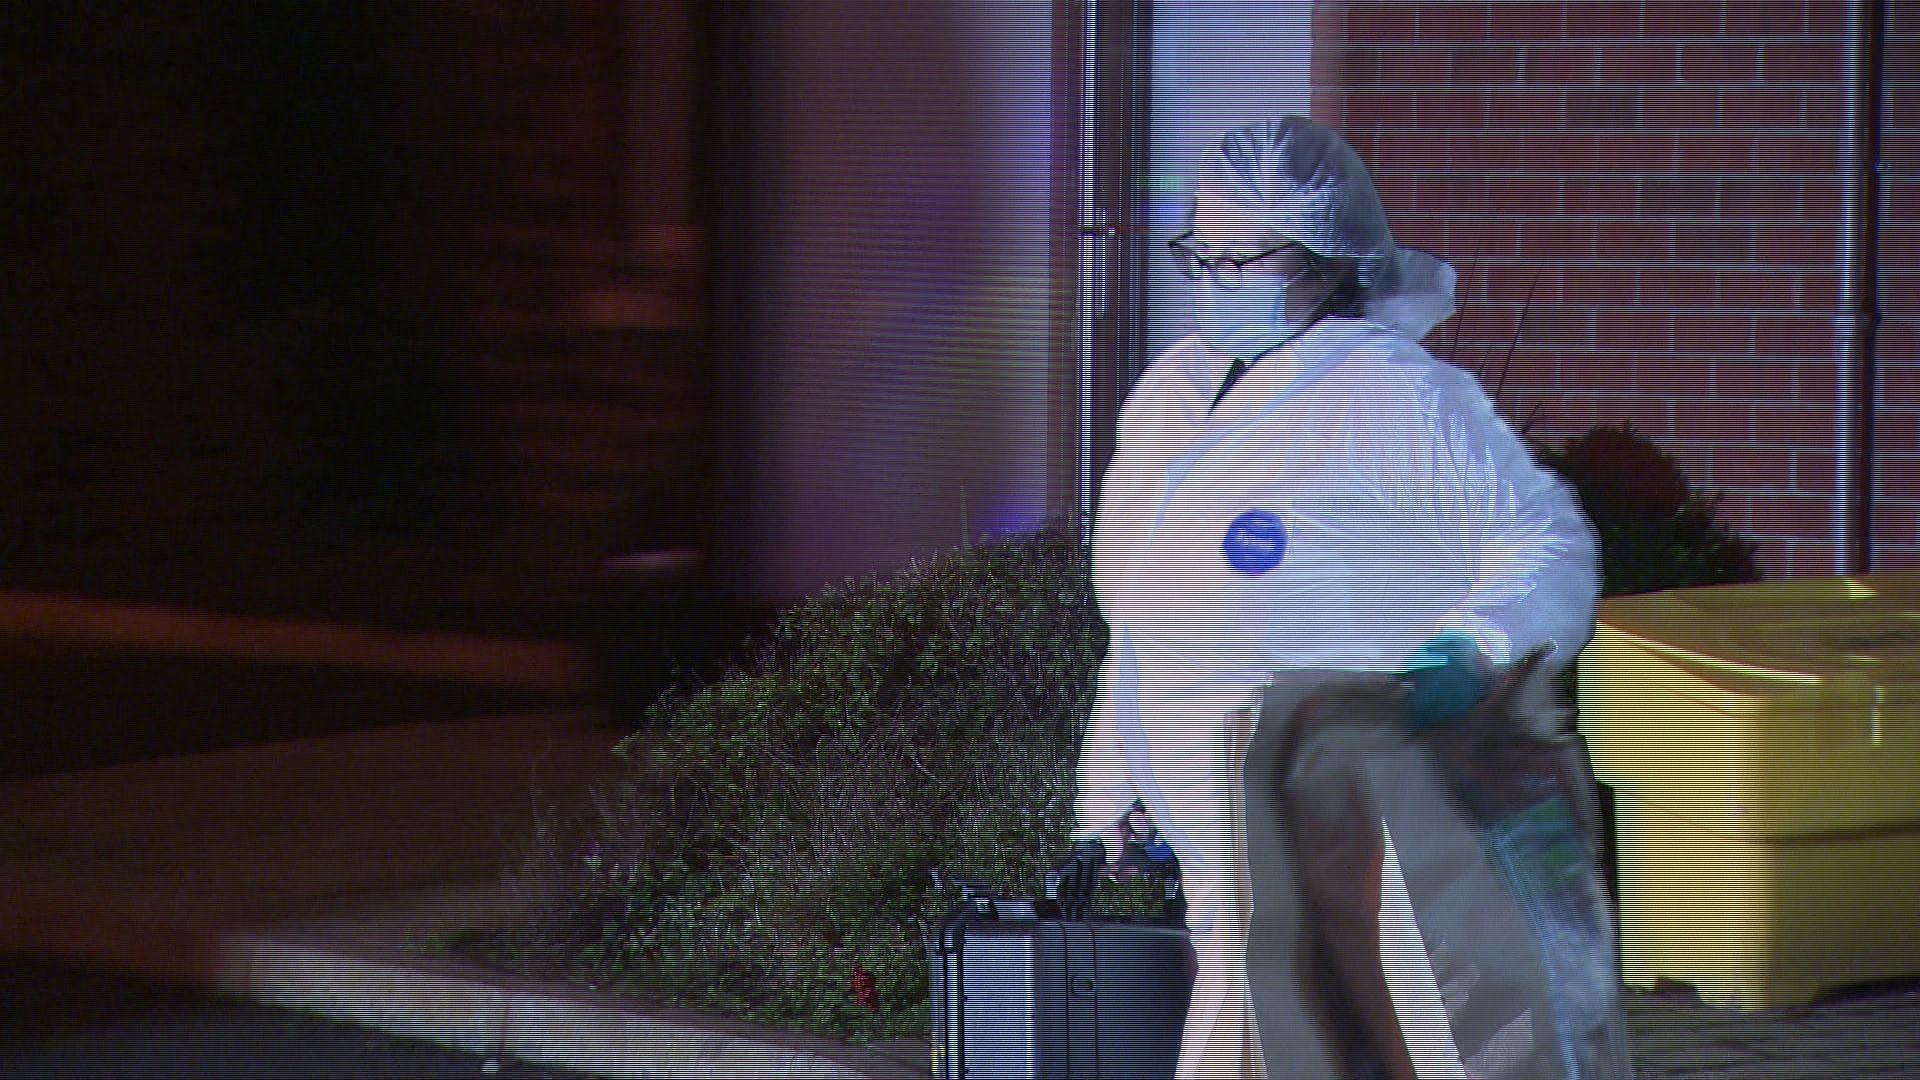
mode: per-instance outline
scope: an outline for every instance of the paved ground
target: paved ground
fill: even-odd
[[[258,1004],[165,986],[131,977],[0,955],[0,1080],[160,1080],[164,1078],[246,1078],[250,1080],[366,1080],[371,1077],[404,1077],[434,1080],[495,1077],[522,1080],[564,1080],[583,1074],[535,1066],[501,1055],[454,1052],[432,1044]]]

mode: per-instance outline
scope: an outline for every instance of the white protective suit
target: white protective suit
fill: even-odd
[[[1096,518],[1093,548],[1094,590],[1111,635],[1079,761],[1076,838],[1098,837],[1140,800],[1181,860],[1199,969],[1182,1049],[1180,1078],[1226,1080],[1263,1074],[1246,991],[1245,945],[1251,910],[1239,788],[1252,711],[1270,674],[1286,667],[1398,672],[1420,645],[1448,630],[1466,634],[1497,664],[1551,642],[1557,663],[1569,662],[1592,634],[1598,563],[1592,528],[1564,483],[1536,463],[1470,375],[1432,357],[1418,342],[1437,319],[1432,305],[1409,317],[1403,304],[1369,308],[1373,318],[1326,317],[1265,356],[1209,411],[1231,361],[1194,337],[1175,345],[1147,368],[1123,406]]]

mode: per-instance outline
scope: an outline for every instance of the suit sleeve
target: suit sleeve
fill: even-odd
[[[1469,375],[1447,368],[1421,396],[1420,431],[1413,434],[1414,449],[1408,461],[1417,493],[1402,504],[1417,507],[1415,522],[1441,550],[1436,555],[1465,570],[1465,593],[1441,617],[1435,630],[1465,633],[1496,663],[1508,663],[1541,645],[1551,646],[1550,666],[1569,664],[1592,636],[1599,585],[1597,541],[1592,527],[1567,484],[1553,472],[1539,465]]]
[[[1599,558],[1594,530],[1564,481],[1539,464],[1468,374],[1446,366],[1428,379],[1410,379],[1395,390],[1368,458],[1378,464],[1374,511],[1389,521],[1394,535],[1394,561],[1420,570],[1427,582],[1444,582],[1454,598],[1429,613],[1427,626],[1404,626],[1412,645],[1447,631],[1466,635],[1495,663],[1509,663],[1539,646],[1551,646],[1548,665],[1566,666],[1594,635],[1594,608],[1599,597]]]

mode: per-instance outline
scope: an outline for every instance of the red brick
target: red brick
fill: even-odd
[[[1602,165],[1596,154],[1596,139],[1590,135],[1555,132],[1528,135],[1525,145],[1525,157],[1516,160],[1524,160],[1528,166],[1546,171],[1558,172],[1591,170]],[[1622,146],[1633,145],[1623,140]]]
[[[1642,4],[1633,0],[1569,0],[1566,9],[1566,33],[1569,38],[1617,38],[1637,36],[1641,30]]]
[[[1727,6],[1723,0],[1646,0],[1642,32],[1646,37],[1669,36],[1713,36],[1721,32],[1723,10]]]
[[[1731,399],[1757,399],[1777,401],[1790,400],[1795,389],[1793,365],[1776,361],[1743,357],[1718,360],[1714,363],[1712,390],[1715,394]]]
[[[1609,396],[1594,399],[1590,423],[1615,425],[1623,423],[1631,423],[1649,437],[1658,440],[1672,439],[1676,430],[1674,405],[1666,401]]]
[[[1490,31],[1499,39],[1517,41],[1554,40],[1566,34],[1568,0],[1496,0],[1491,6]],[[1570,0],[1577,4],[1585,0]]]
[[[1910,305],[1902,304],[1892,310],[1892,316],[1882,323],[1878,336],[1879,347],[1888,365],[1888,370],[1911,370],[1908,366],[1913,363],[1912,357],[1920,354],[1920,327],[1912,316],[1906,313]]]
[[[1625,171],[1656,172],[1674,169],[1678,148],[1688,138],[1651,130],[1586,139],[1595,145],[1593,164],[1600,168]]]
[[[1881,313],[1885,322],[1880,333],[1882,340],[1891,339],[1895,341],[1913,336],[1908,331],[1908,321],[1920,314],[1920,271],[1894,266],[1883,265],[1879,272],[1879,293]]]
[[[1723,22],[1724,32],[1730,36],[1740,37],[1793,35],[1802,32],[1803,20],[1799,0],[1787,3],[1776,0],[1731,0],[1726,6]]]
[[[1676,397],[1705,397],[1712,394],[1712,361],[1698,358],[1668,357],[1640,357],[1634,368],[1634,389],[1641,392],[1672,395]]]
[[[1821,407],[1797,407],[1781,405],[1765,405],[1754,407],[1755,431],[1771,445],[1810,446],[1831,445],[1838,434],[1840,419],[1833,410]]]
[[[1771,137],[1723,134],[1709,135],[1691,133],[1672,137],[1676,147],[1675,169],[1681,172],[1704,173],[1744,173],[1749,169],[1757,144]]]
[[[1593,85],[1599,77],[1599,58],[1601,50],[1593,46],[1575,45],[1539,45],[1526,47],[1523,80],[1530,85],[1543,85],[1586,86]]]
[[[1559,127],[1565,120],[1565,92],[1561,90],[1513,87],[1486,90],[1486,122],[1493,127]]]
[[[1568,177],[1564,182],[1564,201],[1568,213],[1630,213],[1638,210],[1638,181],[1627,178]]]
[[[1801,182],[1793,180],[1736,176],[1718,180],[1718,209],[1729,218],[1796,218],[1800,215]]]
[[[1569,274],[1562,291],[1562,302],[1581,304],[1628,305],[1636,303],[1640,295],[1643,270],[1632,268],[1598,267],[1581,267]],[[1598,243],[1606,251],[1608,223],[1598,225]]]
[[[1478,277],[1479,295],[1488,302],[1504,305],[1519,305],[1532,293],[1538,303],[1537,269],[1525,267],[1499,266],[1495,267],[1484,267]]]
[[[1643,214],[1700,216],[1713,213],[1719,205],[1719,183],[1710,177],[1688,176],[1655,176],[1640,181],[1639,209]]]
[[[1580,348],[1592,347],[1594,339],[1594,314],[1590,311],[1555,306],[1530,311],[1522,332],[1526,341],[1532,345]]]
[[[1670,351],[1673,347],[1673,333],[1674,315],[1649,305],[1645,311],[1637,311],[1626,315],[1610,313],[1607,318],[1596,320],[1593,344],[1600,349],[1628,353],[1647,350]]]
[[[1377,143],[1362,154],[1365,161],[1389,164],[1398,170],[1430,170],[1447,168],[1451,162],[1452,138],[1425,134],[1395,133],[1373,141]]]
[[[1754,227],[1715,221],[1683,221],[1673,225],[1674,249],[1677,257],[1689,261],[1705,260],[1740,263],[1751,259],[1755,248]]]
[[[1895,401],[1920,402],[1920,364],[1911,363],[1888,363],[1884,358],[1880,370],[1880,394],[1884,400]]]
[[[1641,287],[1640,297],[1644,302],[1674,309],[1695,309],[1708,307],[1716,303],[1717,272],[1712,269],[1658,266],[1645,268],[1639,272]],[[1604,246],[1606,238],[1603,233],[1601,239]]]
[[[1793,463],[1792,488],[1798,493],[1831,495],[1838,490],[1839,480],[1837,473],[1838,455],[1832,452],[1820,451],[1794,451],[1792,455]]]
[[[1920,228],[1900,223],[1888,222],[1881,227],[1881,256],[1886,263],[1911,265],[1920,262]]]
[[[1423,125],[1436,125],[1448,127],[1470,126],[1477,127],[1488,123],[1487,92],[1479,90],[1455,89],[1431,89],[1420,91],[1414,96],[1418,122]]]
[[[1751,83],[1757,81],[1760,72],[1759,51],[1757,46],[1719,43],[1707,44],[1678,45],[1679,67],[1679,80],[1683,83],[1718,85],[1730,83]]]
[[[1883,106],[1888,124],[1893,127],[1909,127],[1920,126],[1920,84],[1892,84],[1883,88]]]
[[[1467,341],[1502,352],[1518,343],[1523,335],[1519,309],[1512,305],[1502,305],[1483,302],[1462,303],[1457,321],[1462,341]]]
[[[1800,213],[1803,221],[1810,222],[1828,221],[1837,224],[1842,213],[1845,194],[1845,182],[1838,178],[1815,178],[1800,179]]]
[[[1391,220],[1397,219],[1399,214],[1434,210],[1439,208],[1426,205],[1422,202],[1419,177],[1409,175],[1387,174],[1376,171],[1372,176],[1377,193]]]
[[[1842,376],[1838,363],[1832,360],[1793,363],[1795,401],[1809,405],[1836,406],[1840,401]],[[1833,351],[1838,352],[1837,342]]]
[[[1761,77],[1770,84],[1793,83],[1835,83],[1844,76],[1844,52],[1839,43],[1783,42],[1766,44],[1761,50]]]
[[[1913,413],[1897,413],[1889,412],[1876,419],[1876,439],[1882,447],[1911,447],[1920,446],[1920,416]]]
[[[1750,355],[1752,342],[1752,319],[1746,316],[1719,314],[1677,314],[1672,315],[1674,350],[1680,352],[1701,355],[1720,355],[1733,356]]]
[[[1751,527],[1756,534],[1813,537],[1824,535],[1833,529],[1836,511],[1834,500],[1825,497],[1792,495],[1781,492],[1754,499],[1751,508]]]
[[[1793,276],[1797,282],[1797,304],[1804,308],[1832,309],[1839,303],[1840,276],[1836,269],[1827,269],[1819,271],[1799,273]]]
[[[1563,182],[1556,177],[1496,177],[1487,179],[1487,194],[1485,206],[1520,213],[1559,213],[1563,206]]]
[[[1651,125],[1709,126],[1715,123],[1719,114],[1720,90],[1707,88],[1649,87],[1640,92],[1642,100],[1641,120]]]
[[[1798,173],[1826,178],[1839,168],[1839,137],[1824,135],[1767,135],[1753,143],[1753,169],[1762,173]]]
[[[1348,40],[1371,43],[1398,43],[1416,39],[1417,13],[1421,5],[1417,3],[1337,3],[1332,5],[1315,4],[1316,8],[1329,5],[1346,9],[1344,35]]]
[[[1594,253],[1594,233],[1592,224],[1568,219],[1540,220],[1529,219],[1521,223],[1521,245],[1524,253],[1531,258],[1590,258]]]
[[[1612,224],[1609,235],[1609,252],[1612,257],[1627,260],[1662,261],[1673,258],[1675,254],[1675,226],[1659,222],[1637,221],[1624,221]]]
[[[1751,406],[1714,400],[1692,401],[1675,411],[1675,426],[1692,439],[1744,443],[1752,438]]]
[[[1911,82],[1920,79],[1920,38],[1890,39],[1885,43],[1883,72],[1886,79],[1897,82]]]
[[[1345,87],[1376,86],[1380,80],[1380,49],[1368,46],[1341,41],[1325,46],[1315,44],[1313,62],[1315,67],[1325,64],[1334,70],[1328,73],[1314,72],[1316,91],[1330,83]]]
[[[1432,205],[1429,209],[1461,211],[1471,213],[1485,211],[1489,206],[1488,182],[1485,177],[1478,175],[1425,176],[1422,182],[1422,196]]]
[[[1812,36],[1833,36],[1845,33],[1847,25],[1847,0],[1804,0],[1805,14],[1802,29]],[[1910,0],[1889,0],[1888,9],[1890,19],[1893,12],[1910,6]]]
[[[1510,45],[1460,47],[1453,50],[1451,74],[1455,85],[1496,87],[1520,84],[1524,48]]]
[[[1399,90],[1386,91],[1356,88],[1348,92],[1343,126],[1347,127],[1364,122],[1390,121],[1411,124],[1415,119],[1414,94]]]
[[[1566,92],[1566,125],[1576,129],[1607,129],[1637,126],[1641,121],[1641,94],[1636,89],[1571,89]]]
[[[1672,44],[1609,44],[1599,49],[1599,84],[1604,85],[1653,85],[1675,82],[1679,76],[1679,47]]]
[[[1839,90],[1818,89],[1808,89],[1800,92],[1803,100],[1801,123],[1810,129],[1838,129],[1844,122],[1845,97]]]
[[[1920,547],[1903,547],[1896,544],[1884,543],[1875,550],[1874,565],[1875,570],[1886,571],[1920,569]]]
[[[1793,454],[1788,449],[1756,448],[1717,448],[1712,451],[1711,484],[1716,485],[1757,486],[1787,484],[1792,478]]]
[[[1457,78],[1452,50],[1425,45],[1377,49],[1377,64],[1374,84],[1382,87],[1445,86]]]
[[[1631,391],[1632,385],[1631,354],[1611,353],[1603,351],[1598,353],[1568,353],[1561,350],[1561,374],[1570,394],[1598,391],[1618,392]]]
[[[1769,225],[1758,227],[1753,246],[1754,262],[1758,265],[1769,266],[1820,267],[1834,264],[1838,254],[1838,230],[1821,226]]]
[[[1803,110],[1803,90],[1774,87],[1743,87],[1722,92],[1719,119],[1723,124],[1777,128],[1800,124]]]
[[[1393,222],[1392,228],[1397,242],[1424,249],[1445,251],[1452,248],[1448,241],[1449,221],[1446,216],[1419,213],[1403,215]]]
[[[1733,308],[1787,308],[1796,304],[1795,275],[1777,270],[1756,270],[1740,268],[1728,268],[1717,271],[1717,297],[1719,302]]]
[[[1908,178],[1897,178],[1884,181],[1881,188],[1881,212],[1888,217],[1909,220],[1920,220],[1920,180]],[[1834,189],[1837,197],[1840,188],[1836,183]]]
[[[1429,2],[1418,5],[1418,33],[1423,41],[1459,44],[1483,43],[1490,40],[1488,3],[1483,0],[1446,0],[1446,2]]]
[[[1757,355],[1788,356],[1813,356],[1831,354],[1836,341],[1834,321],[1828,317],[1795,315],[1762,315],[1754,319],[1754,349]]]
[[[1887,133],[1882,140],[1883,153],[1887,161],[1902,174],[1910,174],[1915,167],[1920,164],[1920,132],[1913,129],[1903,129]]]
[[[1463,257],[1510,257],[1520,254],[1519,236],[1520,228],[1516,221],[1463,221],[1455,222],[1450,234],[1450,253]]]

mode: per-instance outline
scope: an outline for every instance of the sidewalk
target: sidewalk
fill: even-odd
[[[897,1057],[677,1010],[646,1008],[574,988],[498,974],[404,951],[399,944],[438,929],[513,924],[542,900],[513,893],[501,882],[502,859],[532,818],[530,787],[566,804],[619,764],[608,752],[616,734],[589,709],[553,709],[378,728],[0,783],[0,949],[110,966],[258,998],[452,1045],[619,1077],[829,1077],[884,1080],[926,1075],[925,1048],[904,1047]],[[1920,990],[1763,1014],[1743,1014],[1636,995],[1628,1003],[1640,1076],[1656,1080],[1828,1077],[1920,1077]]]
[[[896,1063],[850,1048],[674,1010],[646,1009],[561,986],[504,976],[408,952],[401,944],[441,929],[513,924],[542,898],[513,892],[502,881],[503,859],[532,821],[531,789],[573,804],[614,765],[611,730],[582,710],[410,725],[246,747],[14,782],[0,792],[0,949],[102,965],[297,1007],[466,1049],[502,1053],[612,1076],[801,1076],[857,1078],[916,1075]]]

